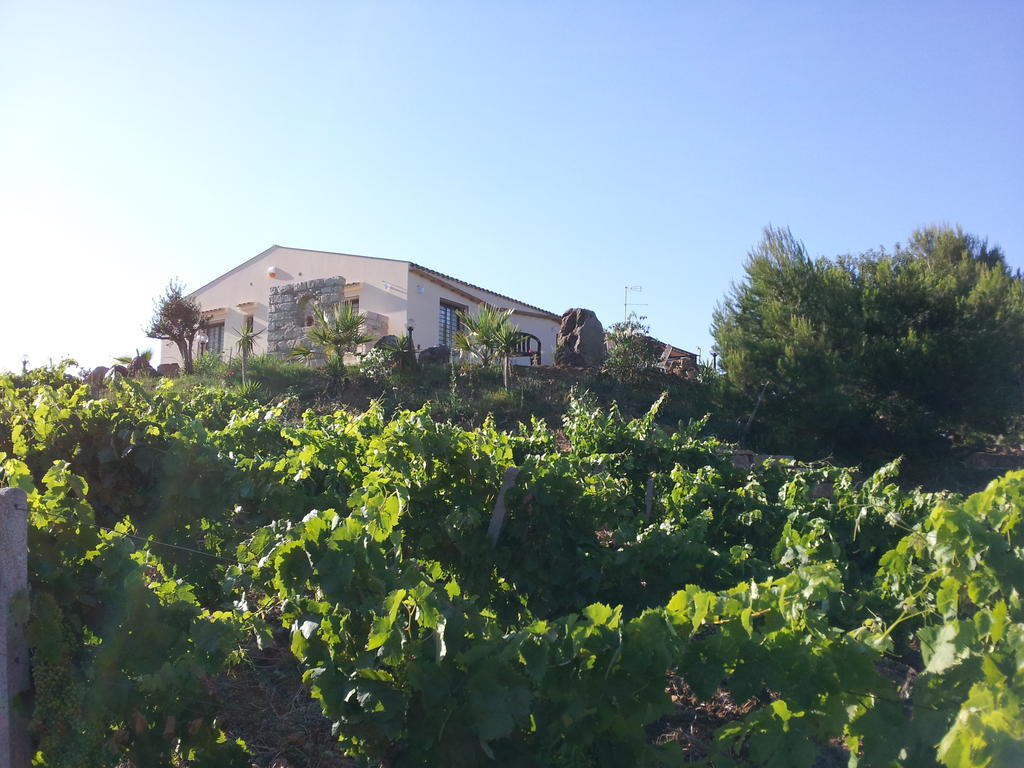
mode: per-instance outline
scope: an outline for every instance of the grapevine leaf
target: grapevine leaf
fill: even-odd
[[[373,620],[368,642],[366,646],[367,650],[374,650],[384,645],[389,638],[401,604],[407,593],[406,589],[396,589],[387,596],[384,603],[384,614]]]
[[[742,610],[740,616],[741,624],[748,635],[748,637],[753,637],[752,611],[749,607]]]
[[[954,621],[939,626],[922,628],[918,633],[921,643],[922,656],[926,665],[925,671],[930,673],[939,674],[960,662],[969,652],[967,648],[958,645],[959,622]]]

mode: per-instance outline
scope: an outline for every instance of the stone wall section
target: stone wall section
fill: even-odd
[[[267,342],[269,354],[284,355],[298,343],[305,339],[306,333],[305,321],[307,316],[307,304],[317,304],[328,310],[343,300],[345,280],[341,275],[271,287],[269,297]]]

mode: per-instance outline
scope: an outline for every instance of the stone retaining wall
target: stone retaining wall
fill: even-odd
[[[345,281],[344,277],[337,276],[272,287],[269,298],[267,341],[267,351],[272,354],[284,355],[305,338],[306,332],[305,323],[308,304],[320,304],[326,311],[343,300]]]

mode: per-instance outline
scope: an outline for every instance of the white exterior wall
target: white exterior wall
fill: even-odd
[[[252,313],[254,330],[263,331],[257,339],[254,354],[266,352],[268,308],[270,288],[274,286],[342,275],[348,283],[360,283],[357,293],[346,291],[346,297],[358,296],[360,311],[377,313],[388,318],[388,332],[398,335],[404,334],[409,262],[287,248],[275,246],[194,292],[194,296],[205,311],[226,308],[224,338],[224,358],[230,356],[237,338],[232,331],[240,330],[247,314]],[[177,349],[172,342],[163,342],[161,349],[161,363],[181,363]],[[276,267],[276,278],[271,278],[268,274],[269,267]],[[248,301],[256,303],[251,309],[244,306]],[[218,323],[222,317],[216,314],[211,320]]]
[[[261,331],[254,352],[259,355],[266,351],[269,292],[272,286],[343,275],[347,283],[346,297],[359,296],[359,311],[376,313],[387,318],[387,333],[399,336],[406,333],[408,317],[416,319],[413,341],[423,349],[439,343],[439,309],[442,300],[473,310],[479,302],[516,310],[511,319],[523,331],[537,336],[542,341],[542,363],[551,365],[559,319],[535,316],[543,314],[522,303],[453,280],[457,290],[448,286],[446,279],[426,276],[411,268],[409,262],[274,246],[193,293],[204,311],[225,309],[212,318],[212,322],[224,321],[224,358],[230,356],[237,338],[233,332],[241,329],[247,315],[252,313],[254,330]],[[163,341],[160,358],[162,363],[180,363],[180,357],[173,343]],[[276,278],[268,277],[269,267],[276,267]],[[522,357],[517,363],[528,364]]]
[[[425,276],[414,268],[409,271],[409,308],[408,315],[416,321],[413,337],[415,343],[423,348],[438,345],[440,337],[439,309],[442,301],[464,307],[472,314],[480,301],[502,308],[510,308],[514,310],[511,320],[520,330],[537,336],[542,342],[542,364],[551,365],[555,342],[559,326],[559,320],[532,316],[540,313],[524,304],[475,287],[454,282],[458,290],[442,285],[443,279]],[[529,359],[517,358],[516,363],[528,365]],[[467,294],[480,300],[476,304]]]

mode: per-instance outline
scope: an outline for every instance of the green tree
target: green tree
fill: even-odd
[[[605,335],[608,349],[608,355],[603,365],[604,371],[619,381],[630,384],[638,384],[650,380],[657,371],[664,345],[649,335],[649,327],[644,322],[644,318],[631,313],[628,319],[610,326]]]
[[[163,294],[156,300],[152,319],[145,331],[147,337],[172,341],[178,348],[185,374],[193,374],[193,347],[196,335],[206,326],[200,306],[196,300],[184,294],[184,285],[173,279],[168,285]]]
[[[746,276],[715,310],[712,328],[731,392],[747,398],[751,409],[762,398],[755,423],[765,448],[805,454],[833,453],[856,460],[900,453],[931,454],[975,434],[1003,432],[1021,408],[1024,349],[1024,282],[1008,268],[1000,250],[958,228],[932,227],[914,232],[907,246],[832,259],[813,259],[787,229],[768,228],[745,264]]]

